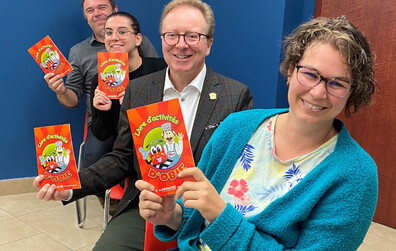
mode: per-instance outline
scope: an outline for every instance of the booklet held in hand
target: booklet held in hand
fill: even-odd
[[[128,110],[127,113],[139,163],[142,179],[152,184],[155,188],[155,193],[161,196],[175,193],[177,189],[186,179],[178,177],[178,173],[186,168],[195,166],[190,145],[188,138],[179,101],[177,98],[170,100]]]
[[[113,99],[119,99],[118,95],[125,90],[129,80],[128,52],[98,52],[98,88],[105,93],[108,98]]]
[[[38,171],[39,175],[44,175],[44,179],[40,184],[40,188],[48,183],[56,185],[56,190],[77,189],[81,187],[77,171],[73,149],[69,124],[65,124],[61,125],[58,125],[34,128],[35,141],[36,147],[36,155]]]

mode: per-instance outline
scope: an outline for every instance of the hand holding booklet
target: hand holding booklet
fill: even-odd
[[[69,124],[64,124],[62,125],[58,125],[34,128],[38,174],[44,176],[44,180],[40,184],[40,189],[47,183],[56,185],[56,190],[77,189],[81,187],[77,171],[73,149]]]
[[[178,173],[186,168],[195,166],[191,149],[187,134],[179,101],[178,98],[128,110],[127,113],[141,171],[142,179],[152,184],[155,188],[155,193],[161,196],[175,193],[177,188],[186,180],[178,177]]]
[[[127,85],[129,81],[129,75],[128,52],[98,52],[98,88],[105,93],[108,98],[113,99],[119,99],[119,94],[125,90]]]

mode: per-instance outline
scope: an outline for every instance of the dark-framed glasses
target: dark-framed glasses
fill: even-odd
[[[312,88],[318,85],[321,81],[325,81],[325,86],[327,93],[335,97],[343,98],[350,92],[351,88],[350,82],[344,79],[334,78],[326,78],[322,76],[315,70],[305,66],[300,65],[296,65],[297,71],[297,81],[302,85],[306,87]]]
[[[115,31],[109,28],[104,28],[106,29],[102,30],[102,34],[103,38],[110,38],[114,35],[112,34],[116,34],[119,39],[125,39],[129,33],[132,33],[136,35],[137,33],[133,31],[129,30],[126,28],[120,28]]]
[[[188,32],[184,34],[180,34],[173,32],[166,32],[161,34],[162,38],[163,37],[165,43],[171,46],[177,45],[180,39],[180,36],[183,36],[186,44],[192,46],[196,45],[200,42],[200,38],[201,36],[208,37],[206,34],[204,34],[196,32]]]

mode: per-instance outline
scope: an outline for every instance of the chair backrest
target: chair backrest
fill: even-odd
[[[120,184],[118,184],[112,187],[110,193],[110,198],[119,200],[121,199],[129,184],[131,178],[127,177],[124,182],[123,186]]]
[[[177,240],[172,241],[168,242],[163,242],[156,238],[153,232],[153,228],[154,226],[150,222],[146,221],[145,240],[144,251],[169,251],[178,250]]]
[[[88,129],[88,125],[86,124],[88,124],[87,119],[88,121],[88,111],[86,111],[84,126],[84,130],[83,141],[85,141],[87,134]]]

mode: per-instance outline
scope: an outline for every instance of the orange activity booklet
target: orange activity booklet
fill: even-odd
[[[56,75],[61,75],[61,77],[66,75],[73,70],[73,69],[69,63],[63,55],[50,38],[48,35],[41,40],[30,48],[29,47],[28,51],[32,56],[37,63],[46,74],[52,72]]]
[[[190,145],[187,134],[180,105],[178,98],[128,110],[127,113],[142,176],[142,179],[152,184],[155,188],[155,193],[161,196],[174,193],[181,184],[186,179],[178,178],[177,174],[184,169],[195,166]]]
[[[119,99],[118,94],[124,91],[126,87],[129,80],[128,52],[98,52],[98,85],[99,89],[105,93],[108,98],[113,99]]]
[[[81,187],[77,171],[73,149],[69,124],[64,124],[62,125],[58,125],[34,128],[34,132],[35,138],[38,172],[39,175],[44,174],[44,180],[40,183],[40,188],[48,183],[56,185],[56,190],[77,189]]]

